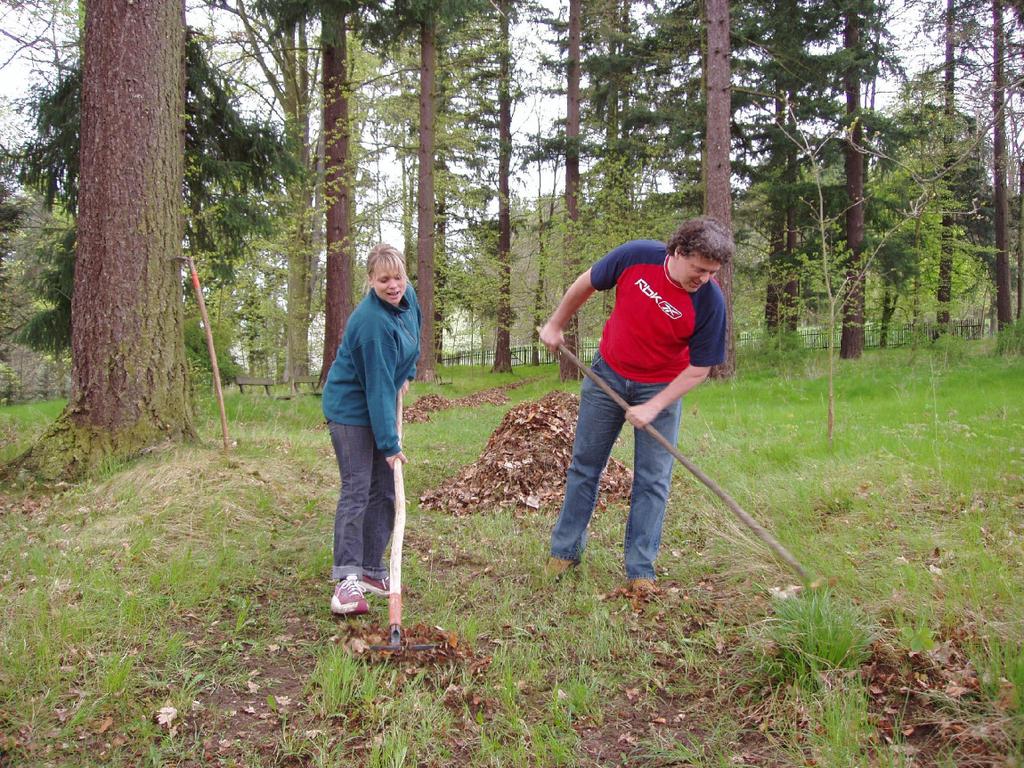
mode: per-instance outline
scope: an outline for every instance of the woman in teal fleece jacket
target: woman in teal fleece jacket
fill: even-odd
[[[419,350],[421,315],[414,291],[408,280],[402,256],[393,246],[382,244],[373,247],[367,259],[369,291],[348,319],[342,340],[323,389],[322,406],[339,466],[341,489],[335,515],[332,577],[337,581],[331,601],[332,613],[344,615],[365,613],[368,609],[365,592],[385,596],[390,589],[382,559],[394,525],[394,488],[393,471],[396,461],[406,462],[397,430],[396,408],[399,391],[405,392],[415,373]]]

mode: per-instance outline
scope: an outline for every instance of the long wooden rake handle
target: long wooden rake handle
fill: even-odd
[[[400,642],[402,617],[401,572],[402,553],[406,518],[406,501],[403,469],[401,460],[396,460],[393,468],[395,491],[395,517],[391,544],[389,568],[390,575],[389,610],[389,618],[392,645]],[[397,432],[401,441],[403,424],[403,396],[400,390],[397,399]]]
[[[683,454],[649,423],[643,429],[675,457],[674,458],[723,501],[733,514],[795,572],[805,585],[809,582],[807,572],[791,553],[774,538],[769,532],[744,510],[740,506],[734,499]],[[602,378],[597,375],[563,344],[559,344],[559,351],[575,364],[583,374],[597,385],[625,411],[629,409],[629,404],[614,391]]]

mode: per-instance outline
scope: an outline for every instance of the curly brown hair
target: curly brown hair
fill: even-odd
[[[731,231],[716,219],[709,217],[701,217],[684,221],[677,229],[667,244],[667,252],[674,255],[678,250],[685,254],[696,252],[708,259],[724,265],[730,263],[735,251],[735,247]]]

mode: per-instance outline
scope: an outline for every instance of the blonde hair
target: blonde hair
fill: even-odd
[[[379,243],[371,248],[366,260],[367,282],[367,289],[371,289],[371,281],[374,275],[380,270],[384,270],[401,275],[404,280],[408,281],[404,259],[400,251],[395,247],[386,243]]]

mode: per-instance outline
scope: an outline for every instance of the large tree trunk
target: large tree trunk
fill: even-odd
[[[325,382],[343,334],[346,322],[353,309],[353,258],[352,217],[353,183],[349,157],[350,149],[349,92],[346,20],[344,14],[324,14],[323,84],[325,147],[326,251],[325,328],[322,366],[320,373],[321,385]]]
[[[417,372],[417,380],[431,382],[437,380],[434,338],[434,256],[435,226],[434,187],[434,100],[436,68],[436,34],[435,23],[432,18],[420,25],[421,43],[419,117],[417,220],[417,292],[422,313],[421,348]]]
[[[434,333],[433,340],[436,365],[443,365],[443,349],[445,318],[445,303],[443,299],[449,267],[447,244],[448,217],[447,191],[442,184],[440,189],[435,188],[436,211],[435,222],[435,261],[433,277],[434,295]],[[443,156],[439,156],[436,161],[435,174],[448,175],[448,165]]]
[[[1024,161],[1020,161],[1019,174],[1018,198],[1019,202],[1018,223],[1017,270],[1016,277],[1016,321],[1020,320],[1022,316],[1022,299],[1024,299]]]
[[[784,260],[787,220],[785,207],[780,203],[772,213],[772,230],[769,237],[769,247],[764,315],[766,329],[769,334],[777,333],[781,329],[784,277],[786,268]],[[787,118],[785,100],[778,96],[775,100],[775,119],[780,126],[785,124]],[[784,162],[788,162],[789,152],[777,150],[772,154]]]
[[[851,65],[844,76],[846,95],[846,108],[849,125],[849,132],[845,148],[845,163],[847,202],[845,229],[849,258],[846,273],[847,291],[843,305],[843,316],[840,357],[846,359],[856,359],[862,355],[864,347],[864,295],[865,277],[863,259],[864,221],[864,159],[860,150],[863,134],[860,112],[861,73],[859,66]],[[852,11],[847,13],[843,46],[853,55],[860,47],[859,16]]]
[[[511,372],[511,338],[510,334],[512,322],[511,289],[511,228],[510,205],[510,166],[512,150],[511,117],[511,44],[509,28],[509,16],[511,12],[511,0],[501,0],[499,6],[501,46],[499,69],[499,169],[498,184],[499,188],[498,237],[498,297],[497,324],[493,372]]]
[[[578,198],[580,179],[579,135],[580,129],[581,4],[581,0],[569,0],[567,67],[567,100],[565,198],[570,231],[565,251],[569,256],[569,279],[574,280],[580,265],[575,257],[574,230],[579,218]],[[579,328],[578,315],[573,315],[564,331],[565,346],[578,355],[579,343]],[[583,375],[574,363],[560,355],[559,364],[561,381],[577,380]]]
[[[794,257],[797,247],[796,209],[793,205],[786,210],[786,238],[785,255],[788,274],[783,290],[782,305],[782,323],[785,330],[793,333],[797,330],[800,312],[800,282],[794,267]],[[795,172],[795,158],[792,166]]]
[[[942,230],[937,291],[936,296],[938,306],[936,316],[936,320],[940,330],[946,330],[950,321],[950,306],[952,295],[952,282],[955,217],[951,210],[944,208],[941,222]],[[945,13],[944,108],[944,115],[947,122],[947,130],[951,131],[955,117],[955,13],[954,0],[947,0]],[[955,163],[956,150],[951,148],[944,165],[947,185],[953,181],[950,177]]]
[[[91,0],[85,19],[77,250],[72,303],[72,382],[69,403],[60,418],[15,467],[48,478],[76,478],[88,473],[110,456],[129,457],[161,441],[194,438],[183,338],[182,286],[181,281],[185,11],[183,1],[133,3],[128,0]]]
[[[993,0],[993,43],[994,47],[993,88],[994,219],[996,256],[995,272],[996,292],[996,318],[999,329],[1012,322],[1010,302],[1010,281],[1008,241],[1007,155],[1005,137],[1005,102],[1004,39],[1002,9],[1002,0]]]
[[[729,0],[707,0],[705,4],[707,17],[707,52],[705,66],[707,124],[704,161],[705,169],[705,213],[731,229],[731,198],[730,127],[731,113]],[[713,368],[711,375],[715,378],[729,378],[735,374],[735,347],[732,304],[733,266],[731,262],[722,267],[716,277],[726,300],[726,358],[724,363]]]
[[[292,25],[278,42],[280,49],[279,63],[282,67],[282,103],[286,118],[285,129],[293,145],[298,149],[301,172],[289,185],[288,192],[293,217],[293,232],[288,249],[286,342],[287,346],[287,359],[286,380],[292,381],[309,373],[309,346],[308,337],[311,314],[311,282],[313,255],[312,238],[313,195],[309,125],[310,95],[309,54],[304,21]]]

